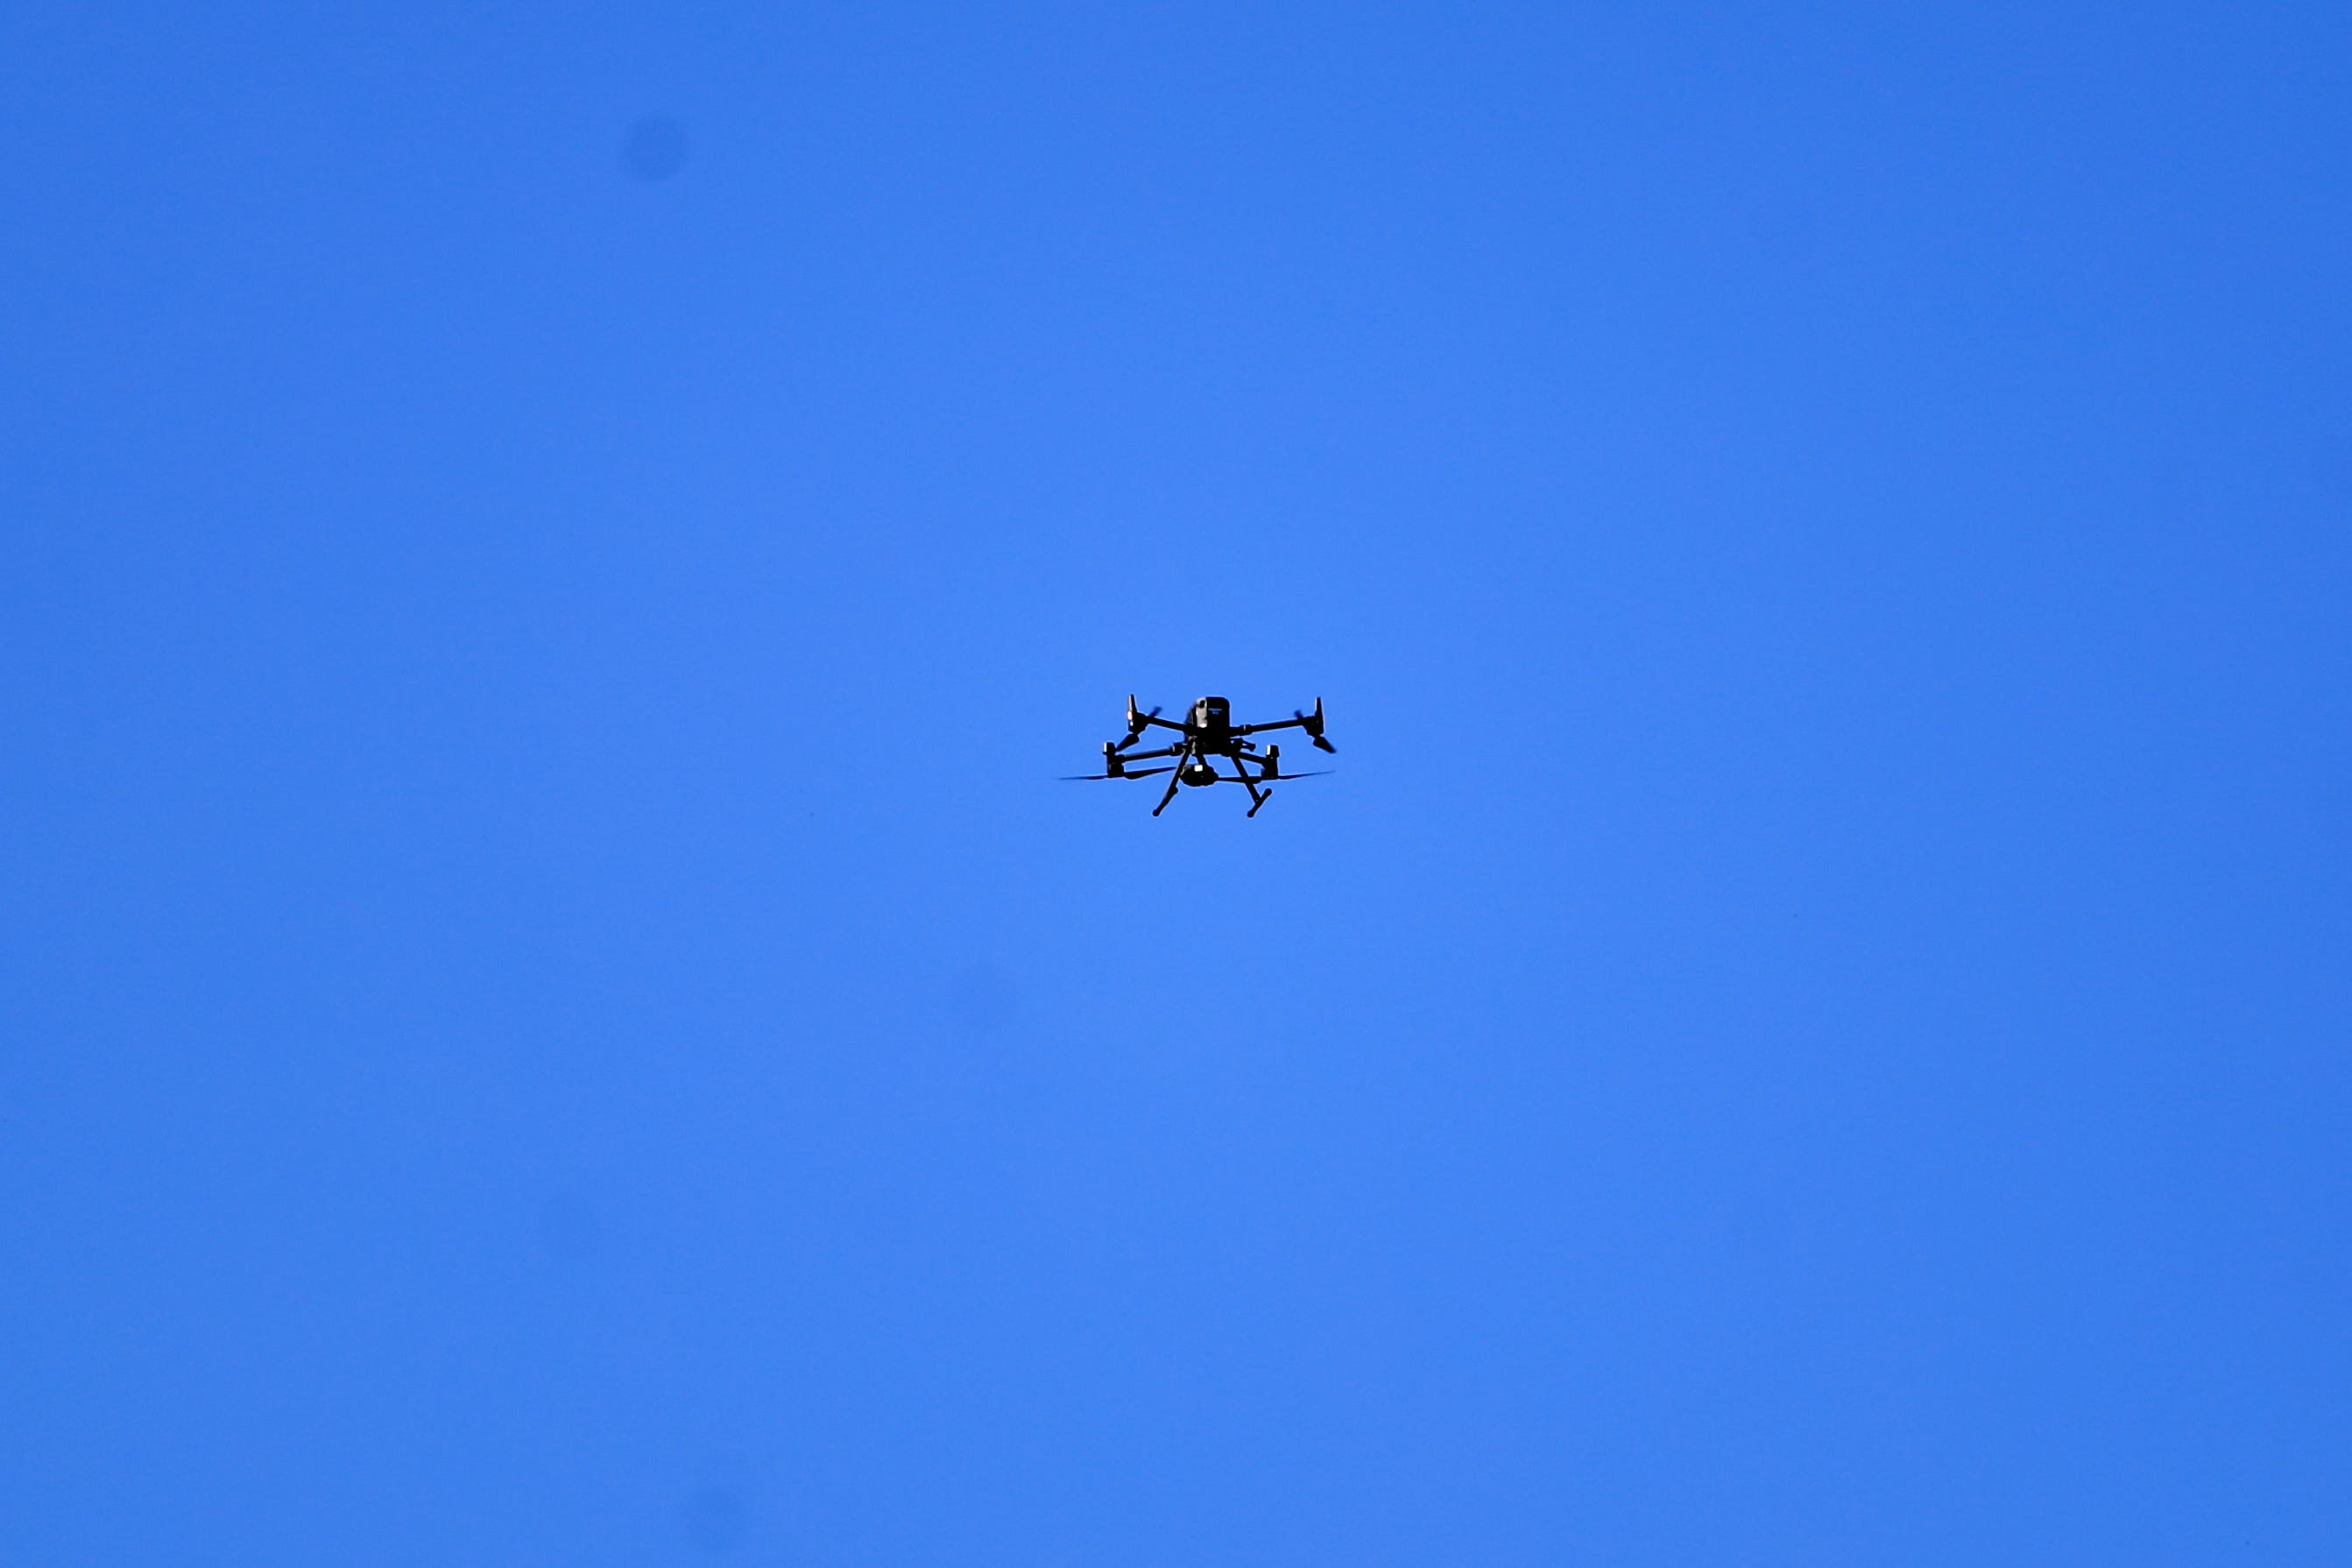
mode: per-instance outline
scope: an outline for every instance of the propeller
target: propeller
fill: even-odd
[[[1147,712],[1139,714],[1130,696],[1128,711],[1129,732],[1125,739],[1117,743],[1115,750],[1123,750],[1139,739],[1146,729],[1148,721],[1158,716],[1162,710],[1162,707],[1157,704]]]
[[[1138,778],[1174,771],[1170,767],[1153,767],[1150,768],[1125,770],[1119,773],[1082,775],[1061,775],[1059,782],[1097,782],[1108,779]]]
[[[1318,749],[1328,753],[1336,753],[1336,748],[1324,736],[1324,717],[1321,700],[1318,696],[1312,714],[1303,710],[1294,710],[1294,718],[1298,721],[1313,744]]]

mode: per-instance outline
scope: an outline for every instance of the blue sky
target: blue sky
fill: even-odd
[[[2352,26],[2323,6],[27,6],[0,16],[0,1559],[35,1563],[2320,1563],[2349,1552],[2352,1018]],[[1269,718],[1322,696],[1341,767],[1244,819],[1234,792],[1076,785],[1130,692],[1172,708],[1208,691]]]

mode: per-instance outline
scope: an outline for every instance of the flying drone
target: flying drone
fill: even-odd
[[[1223,697],[1201,697],[1190,707],[1182,722],[1161,719],[1160,706],[1140,712],[1132,695],[1128,698],[1126,738],[1103,743],[1104,773],[1071,776],[1071,782],[1144,777],[1167,773],[1174,773],[1152,815],[1157,817],[1175,797],[1181,786],[1205,786],[1219,783],[1241,783],[1253,801],[1246,816],[1254,817],[1270,797],[1272,781],[1319,776],[1322,773],[1291,773],[1279,771],[1279,745],[1267,742],[1261,751],[1247,736],[1292,727],[1303,730],[1315,746],[1327,753],[1337,750],[1324,736],[1324,713],[1319,697],[1311,713],[1296,710],[1292,719],[1265,723],[1236,725],[1231,721],[1230,703]],[[1129,751],[1152,727],[1177,731],[1179,740],[1161,749],[1139,752]],[[1129,763],[1160,758],[1174,759],[1164,766],[1136,768]],[[1237,771],[1221,774],[1212,758],[1227,758]]]

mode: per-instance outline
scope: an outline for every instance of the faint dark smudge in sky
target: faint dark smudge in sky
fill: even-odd
[[[665,115],[650,115],[633,122],[624,138],[620,153],[623,165],[631,175],[648,183],[663,181],[677,174],[688,159],[688,148],[685,129],[677,120]]]

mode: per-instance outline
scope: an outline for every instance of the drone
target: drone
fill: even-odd
[[[1127,704],[1127,734],[1123,740],[1103,743],[1104,773],[1069,776],[1069,782],[1137,778],[1173,772],[1173,776],[1151,815],[1157,818],[1175,797],[1181,786],[1205,786],[1219,783],[1241,783],[1253,801],[1245,816],[1254,817],[1272,795],[1267,785],[1276,780],[1323,776],[1323,773],[1289,773],[1279,771],[1279,745],[1268,742],[1262,751],[1246,736],[1289,728],[1302,729],[1316,747],[1328,753],[1337,750],[1325,737],[1322,701],[1318,698],[1312,712],[1295,710],[1291,719],[1266,723],[1236,725],[1232,722],[1230,702],[1223,697],[1201,697],[1191,706],[1182,722],[1161,719],[1160,706],[1140,712],[1131,693]],[[1129,751],[1152,726],[1179,732],[1180,740],[1161,749],[1140,752]],[[1219,773],[1212,758],[1230,759],[1236,771],[1233,774]],[[1135,769],[1129,763],[1159,758],[1174,759],[1166,765]]]

